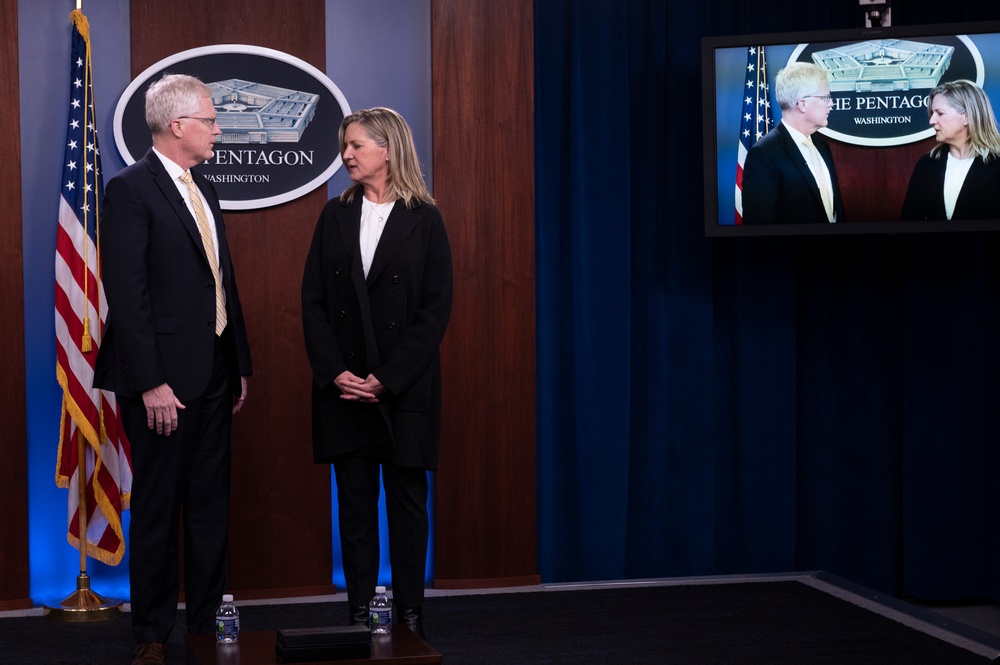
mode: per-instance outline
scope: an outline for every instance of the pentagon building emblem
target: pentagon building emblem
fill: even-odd
[[[869,146],[891,146],[912,143],[935,135],[928,122],[927,95],[938,83],[967,78],[982,86],[985,75],[982,56],[973,42],[965,34],[912,40],[898,39],[875,39],[845,43],[801,44],[795,50],[789,61],[813,62],[827,72],[834,104],[826,127],[818,131],[845,143]]]
[[[936,86],[947,69],[955,47],[894,39],[884,39],[850,44],[813,53],[812,58],[815,63],[827,71],[831,84],[831,91],[882,92],[930,89]]]
[[[124,160],[130,164],[143,156],[153,143],[145,120],[144,97],[147,87],[167,73],[195,75],[209,86],[221,134],[217,138],[213,158],[196,168],[215,184],[223,210],[249,210],[277,205],[308,193],[327,182],[342,164],[338,144],[339,123],[352,112],[341,91],[320,70],[293,56],[267,48],[245,45],[216,45],[180,52],[150,66],[129,85],[116,106],[114,124],[116,144]]]
[[[315,114],[319,95],[235,79],[208,83],[217,115],[217,121],[222,131],[216,143],[252,143],[297,142]]]

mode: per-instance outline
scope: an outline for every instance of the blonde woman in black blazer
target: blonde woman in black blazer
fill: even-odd
[[[938,144],[927,154],[920,157],[911,176],[901,212],[901,219],[905,221],[934,220],[973,220],[1000,219],[1000,135],[989,99],[980,87],[968,80],[957,80],[937,85],[929,95],[928,113]]]
[[[306,348],[314,376],[312,387],[314,461],[334,465],[339,507],[340,536],[351,623],[363,623],[378,580],[379,554],[378,509],[380,471],[386,495],[394,618],[423,634],[423,586],[428,538],[427,471],[437,469],[441,423],[441,384],[439,348],[448,323],[452,300],[452,265],[449,241],[442,217],[424,183],[409,127],[401,115],[387,108],[373,108],[349,114],[340,127],[340,152],[353,184],[340,196],[329,201],[320,215],[306,262],[302,286],[303,323]]]

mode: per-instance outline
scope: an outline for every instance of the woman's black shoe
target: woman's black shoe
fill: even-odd
[[[349,625],[367,624],[369,617],[369,609],[367,605],[362,605],[360,606],[355,606],[349,607]]]
[[[397,622],[404,624],[421,639],[425,639],[423,624],[422,609],[419,607],[410,608],[400,607],[397,610],[399,615],[396,619]]]

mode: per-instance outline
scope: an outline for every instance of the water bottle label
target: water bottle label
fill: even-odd
[[[216,627],[217,636],[221,638],[227,638],[229,639],[238,637],[239,631],[239,617],[221,617],[217,618]]]
[[[371,627],[384,626],[389,626],[391,623],[391,609],[387,608],[382,609],[371,609],[369,615],[369,622]]]

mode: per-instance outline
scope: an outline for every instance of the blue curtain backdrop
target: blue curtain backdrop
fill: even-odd
[[[1000,598],[1000,511],[998,507],[1000,368],[1000,238],[997,234],[707,239],[703,235],[700,42],[702,36],[860,27],[865,19],[855,0],[804,4],[788,0],[679,3],[665,0],[535,0],[539,537],[540,571],[546,582],[822,570],[888,593],[929,599]],[[942,3],[914,0],[892,8],[893,25],[1000,19],[1000,5],[970,0]]]

